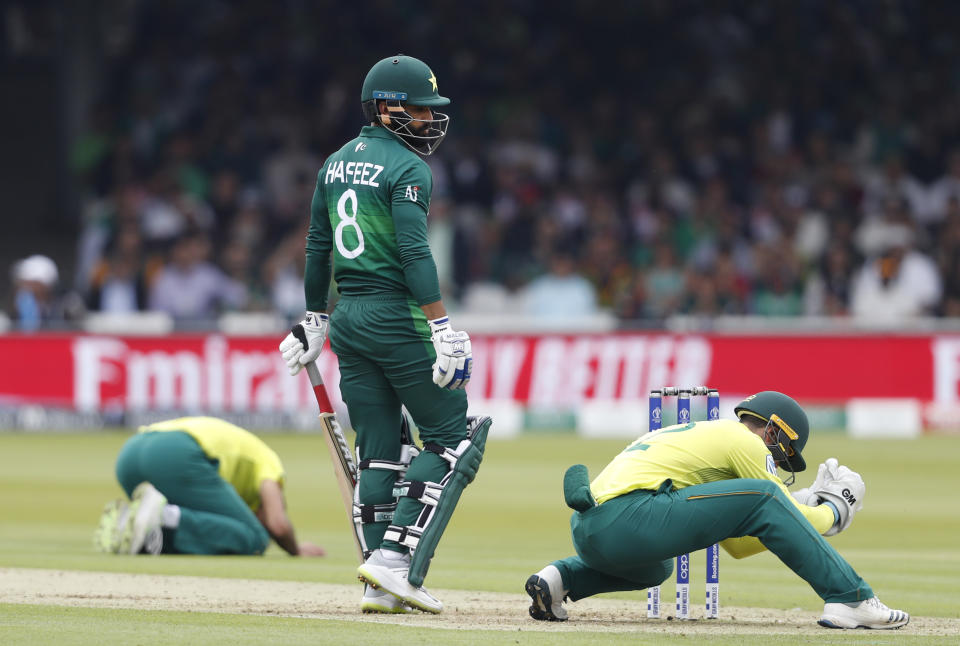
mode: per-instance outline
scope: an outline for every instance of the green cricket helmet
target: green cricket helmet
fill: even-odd
[[[378,61],[367,73],[361,92],[361,104],[367,121],[381,125],[397,136],[403,143],[422,156],[432,154],[446,134],[449,123],[449,116],[432,109],[436,107],[448,105],[451,100],[438,94],[437,79],[433,72],[423,61],[410,56],[396,55]],[[407,110],[406,105],[430,107],[433,119],[414,119]],[[378,105],[378,100],[386,103],[388,114],[381,114]]]
[[[804,471],[807,467],[801,453],[809,437],[809,424],[806,414],[794,399],[782,393],[774,391],[762,391],[746,398],[735,407],[734,411],[739,419],[750,416],[760,419],[776,431],[775,442],[767,445],[773,456],[777,466],[792,473]]]

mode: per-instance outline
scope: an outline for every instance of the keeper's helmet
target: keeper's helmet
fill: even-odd
[[[425,63],[416,58],[402,55],[397,55],[380,60],[367,73],[361,92],[361,101],[364,114],[368,122],[379,124],[388,129],[410,148],[421,155],[429,155],[435,150],[446,134],[449,121],[448,115],[432,110],[436,107],[448,105],[451,100],[438,94],[436,77]],[[428,120],[413,118],[406,110],[407,105],[431,107],[433,118]],[[381,100],[386,102],[389,115],[380,114],[376,103]]]
[[[746,398],[735,407],[734,412],[741,421],[746,416],[751,416],[764,422],[775,431],[775,442],[767,445],[778,467],[792,473],[804,471],[807,467],[801,453],[809,437],[809,424],[806,414],[796,401],[783,393],[772,391],[762,391]]]

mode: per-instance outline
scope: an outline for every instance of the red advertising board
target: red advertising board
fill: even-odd
[[[951,405],[960,403],[960,335],[779,336],[693,335],[620,333],[592,335],[478,335],[474,337],[474,375],[469,390],[472,400],[512,400],[524,405],[573,408],[584,400],[643,400],[651,387],[669,384],[707,384],[729,393],[747,393],[762,389],[779,389],[805,401],[839,402],[856,397],[901,397]],[[252,411],[295,410],[314,405],[307,378],[291,379],[278,354],[274,337],[228,337],[220,335],[175,335],[159,337],[12,334],[0,337],[0,406],[27,404],[68,407],[83,411],[112,409],[139,410],[159,409]],[[339,382],[335,357],[329,350],[321,355],[321,370],[333,391]]]

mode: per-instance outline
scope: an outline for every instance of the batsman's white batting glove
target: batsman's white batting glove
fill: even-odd
[[[316,313],[307,311],[304,320],[293,326],[291,331],[280,344],[279,349],[291,375],[297,375],[304,365],[317,359],[320,354],[326,339],[329,327],[329,316],[324,313]]]
[[[852,522],[855,513],[862,509],[865,492],[865,484],[861,476],[857,473],[844,466],[838,466],[835,477],[825,482],[820,489],[813,492],[822,501],[830,502],[837,509],[839,517],[833,527],[823,535],[832,536],[841,532],[848,528]]]
[[[794,499],[801,504],[811,506],[815,506],[819,505],[821,501],[814,492],[822,489],[826,482],[836,477],[836,472],[839,467],[838,461],[834,458],[829,458],[826,462],[819,465],[817,475],[814,481],[809,487],[792,492]]]
[[[440,318],[429,321],[432,340],[436,354],[436,359],[433,365],[433,382],[441,387],[452,390],[465,388],[470,379],[472,370],[472,350],[469,335],[465,332],[454,331],[450,325],[448,317],[444,316]]]

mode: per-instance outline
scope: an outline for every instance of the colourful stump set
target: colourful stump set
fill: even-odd
[[[707,396],[707,420],[719,420],[719,395],[716,389],[701,386],[684,388],[668,387],[651,390],[649,398],[649,430],[653,431],[662,428],[663,397],[677,396],[677,424],[685,424],[691,422],[691,397],[696,396]],[[706,549],[706,618],[719,618],[719,545],[715,544]],[[676,619],[690,619],[690,554],[681,554],[676,557]],[[661,586],[648,588],[647,601],[647,618],[661,618]]]

